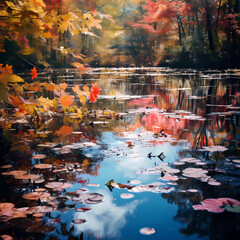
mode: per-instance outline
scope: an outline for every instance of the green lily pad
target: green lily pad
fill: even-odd
[[[240,213],[240,205],[236,206],[225,206],[225,210],[230,211],[228,212]]]

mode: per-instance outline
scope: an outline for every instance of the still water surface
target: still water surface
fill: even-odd
[[[31,214],[26,218],[7,219],[2,217],[1,234],[9,234],[18,239],[117,239],[121,240],[144,239],[189,239],[238,239],[240,232],[240,213],[225,210],[225,206],[233,205],[231,201],[223,204],[218,208],[210,207],[206,210],[194,210],[193,206],[208,198],[228,198],[240,200],[239,112],[240,100],[239,72],[235,70],[198,72],[191,70],[184,70],[157,68],[137,69],[103,69],[94,69],[87,74],[81,75],[72,70],[54,71],[42,74],[42,78],[48,77],[58,83],[67,82],[69,92],[74,85],[84,86],[96,82],[102,89],[101,94],[95,104],[88,103],[88,107],[91,111],[90,116],[81,122],[54,117],[44,130],[45,132],[34,130],[38,137],[24,135],[24,139],[13,129],[10,134],[16,137],[19,149],[4,152],[2,164],[13,164],[12,170],[26,170],[30,173],[42,174],[43,183],[18,180],[6,174],[1,175],[1,202],[12,202],[17,207],[52,206],[52,211],[45,213],[41,220],[45,224],[56,228],[39,230],[29,228],[29,224],[36,225],[36,219]],[[73,184],[68,188],[55,190],[49,187],[47,191],[52,196],[46,200],[36,201],[22,199],[22,195],[44,186],[49,182],[61,182]],[[63,125],[72,126],[74,132],[63,137],[56,138],[54,132],[58,131]],[[52,164],[52,168],[36,170],[33,166],[42,163]],[[140,229],[146,227],[153,228],[156,232],[150,235],[141,234]],[[82,212],[76,210],[82,207],[87,207],[92,209]],[[25,143],[26,149],[21,149],[21,140]],[[33,157],[43,153],[45,157]],[[84,219],[77,223],[73,221],[77,219]],[[85,196],[86,192],[96,195]]]

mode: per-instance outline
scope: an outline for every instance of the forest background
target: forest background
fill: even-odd
[[[81,71],[86,69],[89,64],[91,67],[102,66],[160,66],[206,68],[234,68],[240,66],[240,25],[239,0],[124,0],[19,0],[0,0],[0,55],[1,63],[11,65],[17,70],[29,69],[34,66],[41,69],[48,67],[70,67],[74,65]]]

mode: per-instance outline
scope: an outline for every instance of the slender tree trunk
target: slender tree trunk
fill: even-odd
[[[205,0],[205,4],[206,18],[207,28],[208,38],[209,42],[210,50],[214,52],[215,50],[213,38],[212,27],[212,21],[211,16],[210,5],[208,0]]]
[[[178,15],[177,18],[178,28],[179,40],[179,44],[182,45],[182,40],[181,27],[180,17]]]

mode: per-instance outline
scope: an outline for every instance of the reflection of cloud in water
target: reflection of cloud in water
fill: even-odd
[[[82,232],[90,232],[97,236],[103,237],[116,238],[120,234],[121,230],[124,226],[126,224],[126,220],[127,214],[132,214],[136,207],[143,201],[135,200],[123,206],[118,206],[113,202],[113,198],[110,192],[105,190],[100,192],[98,192],[104,195],[103,203],[88,205],[93,209],[87,212],[78,212],[74,214],[74,219],[85,219],[88,221],[83,224],[74,224],[74,235],[78,235]]]
[[[152,155],[159,155],[162,151],[166,157],[167,155],[166,160],[162,161],[165,162],[170,162],[174,160],[175,158],[176,152],[175,152],[177,148],[172,147],[172,151],[170,151],[170,145],[167,143],[165,143],[161,145],[160,144],[152,147],[150,148],[145,148],[141,146],[135,146],[130,153],[126,157],[122,158],[120,162],[118,162],[116,169],[120,172],[124,174],[124,177],[131,178],[136,178],[136,172],[142,169],[146,168],[150,168],[155,166],[154,163],[158,164],[162,162],[159,158],[156,157],[148,158],[148,155],[151,151]],[[140,175],[142,176],[138,176],[138,178],[145,179],[149,177],[145,175]]]

